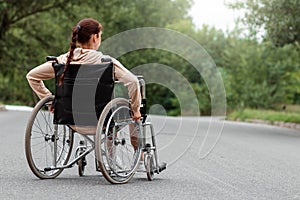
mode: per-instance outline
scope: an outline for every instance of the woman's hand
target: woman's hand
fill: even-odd
[[[132,118],[135,122],[136,121],[140,120],[141,116],[141,114],[139,110],[137,111],[133,111],[132,114]]]
[[[48,110],[52,113],[54,114],[54,108],[51,103],[50,105],[49,103],[48,108]]]

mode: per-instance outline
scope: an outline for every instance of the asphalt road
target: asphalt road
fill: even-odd
[[[276,127],[242,123],[225,122],[220,119],[200,118],[170,118],[154,116],[151,119],[155,125],[158,140],[160,160],[168,163],[167,170],[155,176],[152,182],[147,181],[145,173],[137,173],[128,184],[120,185],[110,185],[100,173],[95,171],[94,163],[89,161],[85,176],[80,178],[77,174],[77,166],[66,170],[57,178],[52,180],[39,180],[32,173],[27,164],[24,151],[24,134],[29,112],[8,111],[0,113],[0,156],[0,199],[115,199],[300,199],[300,131]],[[88,160],[94,160],[92,154]]]

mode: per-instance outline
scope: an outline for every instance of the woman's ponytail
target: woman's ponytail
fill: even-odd
[[[64,77],[64,74],[73,59],[74,51],[76,47],[77,43],[78,36],[78,32],[79,32],[81,27],[79,26],[81,25],[77,25],[77,26],[73,28],[72,33],[72,38],[70,43],[69,54],[67,58],[67,61],[64,67],[64,70],[59,79],[59,85],[62,85]]]

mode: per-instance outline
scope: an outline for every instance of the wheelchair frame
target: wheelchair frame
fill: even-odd
[[[49,96],[42,99],[35,106],[28,121],[25,136],[25,149],[27,161],[32,172],[40,179],[47,179],[56,178],[64,169],[73,167],[77,163],[79,176],[83,176],[86,163],[85,157],[95,149],[96,167],[110,183],[115,184],[126,183],[131,180],[137,170],[138,165],[142,156],[144,159],[144,165],[148,180],[152,181],[155,173],[159,173],[166,169],[166,163],[159,164],[156,139],[153,124],[146,121],[147,117],[146,110],[146,93],[145,82],[142,76],[138,76],[142,100],[141,107],[141,111],[142,117],[140,122],[136,122],[131,119],[130,112],[130,102],[123,98],[117,98],[113,99],[106,105],[99,118],[96,134],[94,135],[94,140],[90,138],[91,135],[79,134],[85,139],[80,141],[80,145],[75,150],[75,158],[69,162],[70,157],[72,153],[75,131],[67,125],[55,124],[51,121],[53,114],[48,110],[55,98],[54,96]],[[34,153],[40,153],[39,150],[34,150],[35,146],[42,148],[39,143],[43,143],[45,148],[50,148],[50,153],[46,149],[44,153],[46,154],[45,159],[41,154],[41,158],[35,157]],[[137,149],[134,149],[132,142],[132,134],[131,127],[134,127],[134,131],[137,130],[138,140]],[[128,157],[125,165],[123,161],[124,167],[117,164],[118,159],[117,152],[124,158]],[[147,130],[148,126],[150,130],[151,144],[146,142]],[[53,65],[59,65],[55,57],[47,57],[47,61],[53,61]],[[49,156],[52,160],[52,164],[43,161]],[[41,168],[37,163],[41,160]],[[120,122],[114,119],[120,117]],[[121,139],[117,138],[124,133]],[[34,140],[40,140],[36,144]],[[127,150],[128,155],[125,154]]]

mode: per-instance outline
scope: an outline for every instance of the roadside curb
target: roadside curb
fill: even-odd
[[[28,111],[30,112],[34,109],[31,107],[27,106],[23,106],[7,105],[1,105],[0,108],[0,112],[3,111]]]
[[[238,119],[234,121],[240,122],[244,122],[248,123],[259,124],[270,125],[280,127],[294,129],[300,131],[300,124],[298,123],[285,122],[279,121],[273,121],[275,122],[266,120],[252,119],[247,119],[243,121],[239,119]]]
[[[5,107],[6,106],[0,105],[0,111],[7,111]]]

